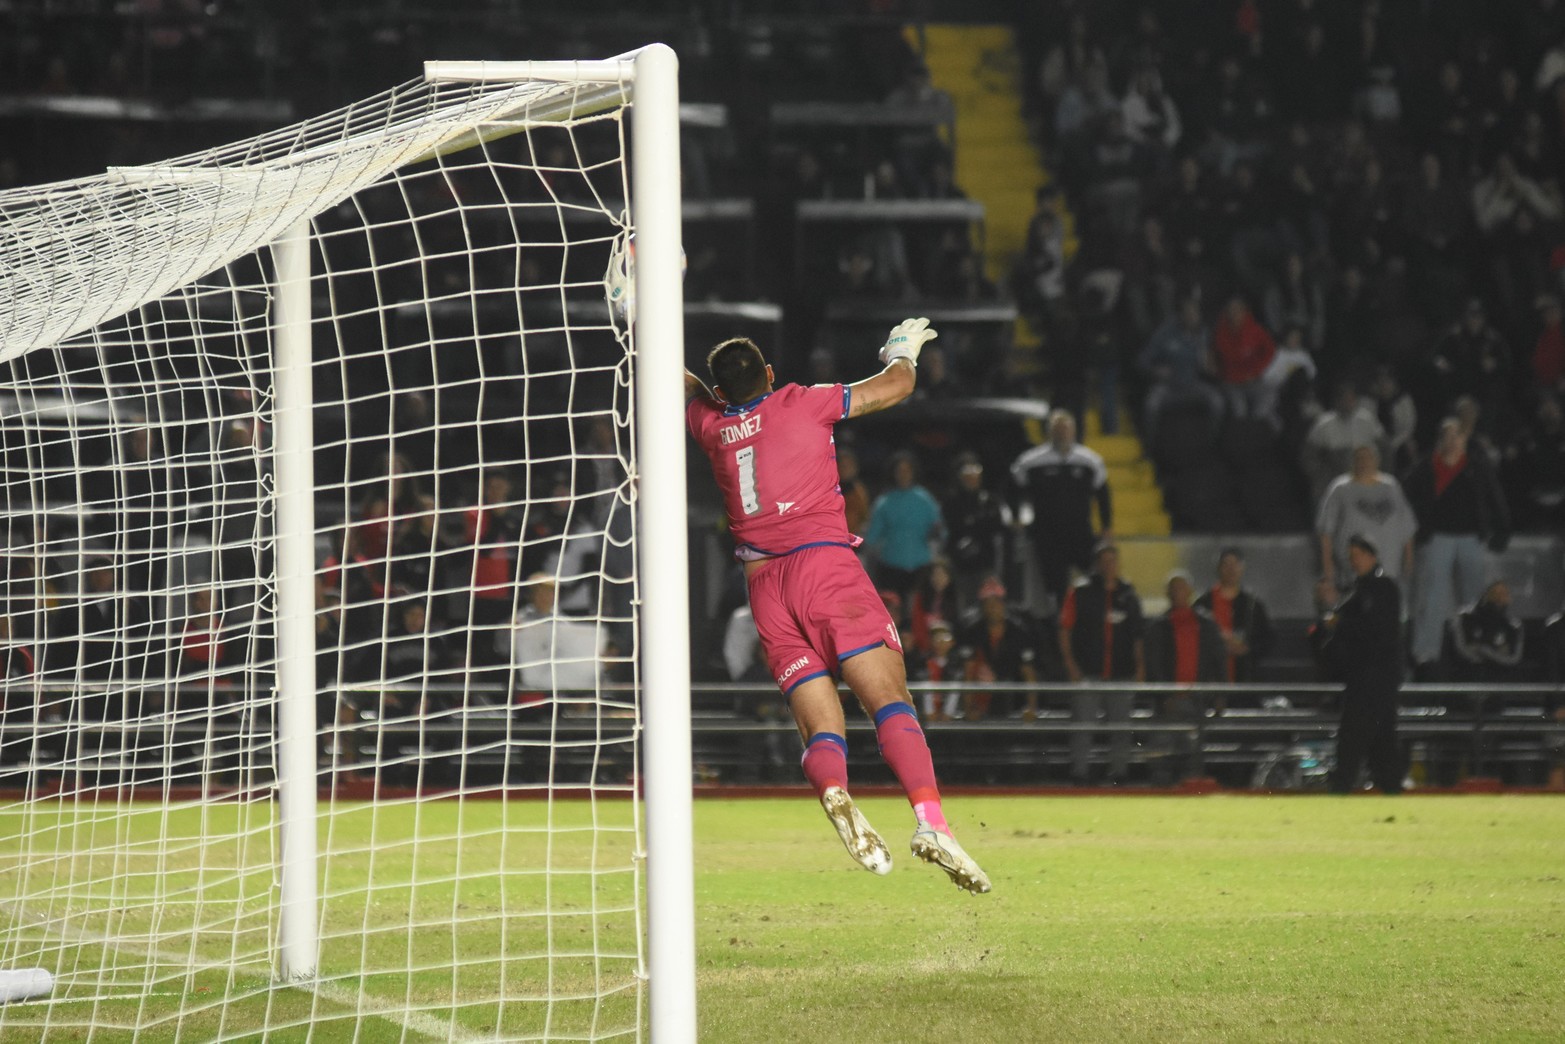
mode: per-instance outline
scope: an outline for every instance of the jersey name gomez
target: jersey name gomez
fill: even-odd
[[[842,384],[807,387],[788,384],[744,404],[725,406],[702,394],[687,404],[688,429],[709,457],[721,492],[739,560],[750,560],[787,554],[805,547],[832,544],[854,547],[863,542],[847,530],[832,428],[847,415],[850,391]]]

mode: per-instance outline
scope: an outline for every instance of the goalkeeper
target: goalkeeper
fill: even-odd
[[[756,344],[740,337],[718,344],[707,357],[713,388],[686,371],[687,423],[711,462],[746,575],[751,607],[771,672],[791,708],[804,741],[803,769],[849,853],[865,868],[882,875],[892,868],[887,846],[847,794],[845,723],[835,681],[840,674],[875,723],[881,753],[905,789],[916,817],[912,854],[943,869],[959,887],[978,894],[991,890],[986,874],[955,840],[943,814],[929,748],[910,702],[899,634],[853,550],[862,542],[848,531],[836,465],[833,431],[836,422],[893,407],[913,393],[919,349],[937,334],[922,317],[895,326],[880,353],[883,371],[854,385],[774,386],[774,374]]]

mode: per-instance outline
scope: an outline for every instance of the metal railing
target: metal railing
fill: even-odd
[[[1092,686],[1096,691],[1131,693],[1133,706],[1127,721],[1077,720],[1070,705],[1082,686],[1053,683],[913,683],[913,698],[988,695],[982,716],[924,723],[944,778],[957,782],[1041,785],[1061,779],[1074,735],[1093,735],[1090,757],[1096,767],[1108,761],[1108,740],[1128,732],[1133,740],[1130,758],[1139,773],[1176,779],[1222,775],[1227,783],[1250,778],[1260,766],[1302,746],[1323,750],[1336,731],[1340,686],[1283,684],[1181,685],[1148,683]],[[504,686],[470,684],[462,687],[360,686],[323,690],[318,752],[323,772],[377,769],[377,778],[394,785],[441,786],[481,777],[500,785],[600,780],[603,773],[632,773],[640,730],[632,687],[610,684],[522,706]],[[159,707],[131,719],[87,720],[72,717],[84,687],[28,690],[46,713],[22,713],[14,702],[0,721],[0,788],[105,785],[187,778],[205,786],[254,787],[272,784],[275,738],[269,704],[243,691],[161,685],[129,693],[129,704]],[[1565,687],[1551,685],[1408,684],[1400,693],[1399,735],[1434,770],[1455,776],[1539,777],[1565,756],[1565,723],[1552,712],[1565,706]],[[692,686],[697,776],[710,782],[796,782],[797,731],[776,688],[765,683],[702,683]],[[875,779],[874,726],[848,707],[847,735],[870,779]],[[1170,714],[1169,698],[1180,699],[1179,712]],[[1037,713],[1023,713],[1031,696]]]

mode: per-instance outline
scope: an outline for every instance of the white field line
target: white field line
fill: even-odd
[[[315,981],[279,984],[284,987],[310,991],[328,1003],[363,1012],[399,1025],[408,1032],[442,1041],[481,1041],[492,1039],[468,1031],[453,1020],[442,1019],[428,1012],[403,1010],[388,1001],[326,981]],[[150,944],[132,944],[91,930],[60,925],[35,926],[35,931],[55,935],[70,943],[101,945],[123,951],[127,949],[175,966],[192,964],[190,954],[160,949]],[[34,1004],[77,1003],[75,998],[43,998]],[[216,962],[197,962],[197,969],[226,969],[228,965]],[[146,994],[136,993],[125,998],[138,999]],[[116,996],[102,999],[123,999]]]
[[[309,990],[325,1001],[354,1010],[361,1011],[398,1024],[410,1032],[444,1041],[483,1041],[493,1039],[472,1032],[462,1027],[454,1021],[441,1018],[427,1011],[417,1011],[398,1008],[391,1002],[326,981],[311,981],[293,984],[295,988]]]

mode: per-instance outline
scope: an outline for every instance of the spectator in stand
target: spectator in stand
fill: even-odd
[[[1540,388],[1549,389],[1559,394],[1565,394],[1565,330],[1562,326],[1562,310],[1560,296],[1553,294],[1540,295],[1537,303],[1541,324],[1540,332],[1535,342],[1531,360],[1532,375]]]
[[[1507,484],[1518,528],[1558,532],[1565,529],[1565,420],[1560,401],[1554,394],[1546,392],[1539,396],[1533,424],[1526,429],[1512,446],[1507,456]]]
[[[1276,348],[1272,337],[1256,319],[1242,294],[1234,294],[1230,298],[1214,329],[1212,342],[1218,376],[1232,416],[1277,421],[1260,413],[1265,405],[1265,389],[1261,379],[1274,357]]]
[[[492,668],[502,663],[493,632],[510,619],[514,599],[517,564],[514,554],[518,543],[521,520],[512,499],[511,475],[495,468],[484,474],[479,504],[467,511],[465,517],[465,536],[472,555],[468,663],[475,668]]]
[[[1102,457],[1076,442],[1076,421],[1069,412],[1056,408],[1049,417],[1049,443],[1024,451],[1010,467],[1017,524],[1026,528],[1045,592],[1056,606],[1065,596],[1072,568],[1084,574],[1092,567],[1094,543],[1112,538],[1112,499]],[[1097,503],[1101,530],[1094,536],[1091,512],[1093,504]]]
[[[33,737],[28,730],[42,710],[34,698],[32,686],[8,684],[30,677],[34,670],[34,655],[26,645],[13,639],[10,617],[0,613],[0,681],[8,683],[0,686],[0,765],[26,760],[33,745]]]
[[[1410,472],[1403,485],[1418,521],[1412,651],[1414,661],[1421,674],[1432,674],[1439,660],[1444,625],[1458,606],[1476,601],[1486,580],[1488,562],[1486,550],[1503,551],[1510,538],[1510,518],[1495,475],[1482,454],[1469,454],[1467,437],[1457,419],[1449,416],[1441,424],[1435,450]]]
[[[1420,404],[1420,410],[1444,409],[1460,395],[1473,395],[1491,423],[1500,420],[1508,411],[1510,388],[1511,352],[1501,335],[1488,322],[1483,304],[1477,297],[1467,301],[1462,318],[1448,329],[1436,345],[1430,360],[1432,379],[1430,391],[1434,401]]]
[[[1456,417],[1469,441],[1469,449],[1481,453],[1492,467],[1499,469],[1503,455],[1495,438],[1491,437],[1492,426],[1485,422],[1484,412],[1477,399],[1469,395],[1460,395],[1452,402],[1451,414]]]
[[[1123,239],[1133,234],[1142,202],[1142,181],[1151,171],[1150,152],[1129,134],[1122,111],[1114,109],[1103,117],[1086,147],[1084,169],[1085,201],[1089,209],[1102,218],[1113,235]]]
[[[910,627],[913,647],[927,656],[931,648],[931,626],[934,621],[958,619],[962,612],[960,595],[954,584],[954,577],[950,561],[943,557],[937,557],[928,566],[913,593],[907,621]]]
[[[1014,272],[1016,298],[1038,330],[1048,335],[1060,319],[1064,303],[1067,259],[1065,223],[1055,202],[1059,192],[1054,186],[1046,186],[1037,192],[1037,209],[1029,224],[1025,245]]]
[[[1283,432],[1296,432],[1304,423],[1303,406],[1318,372],[1314,358],[1304,342],[1304,331],[1298,324],[1285,327],[1272,360],[1260,378],[1262,393],[1260,415],[1274,419],[1278,429]]]
[[[1193,584],[1189,574],[1180,569],[1169,576],[1166,587],[1169,610],[1147,623],[1145,640],[1146,680],[1153,682],[1171,682],[1187,685],[1226,682],[1228,656],[1220,627],[1205,610],[1192,606]],[[1195,775],[1197,744],[1192,733],[1159,734],[1157,745],[1162,755],[1154,765],[1154,782],[1172,782],[1171,761],[1185,759],[1177,774],[1181,780]],[[1209,702],[1205,694],[1179,692],[1158,694],[1156,716],[1160,721],[1192,724],[1203,719]]]
[[[1342,380],[1359,380],[1385,351],[1376,336],[1377,325],[1386,312],[1366,279],[1363,267],[1353,262],[1343,266],[1329,301],[1326,324],[1331,333],[1317,358],[1323,387],[1333,388]]]
[[[1147,216],[1142,223],[1142,236],[1126,257],[1124,295],[1131,329],[1130,336],[1144,341],[1164,326],[1175,321],[1179,311],[1179,292],[1182,274],[1168,239],[1164,222],[1158,216]],[[1204,338],[1200,346],[1203,357],[1208,347]]]
[[[1269,329],[1280,331],[1296,325],[1302,332],[1302,348],[1312,355],[1320,352],[1325,345],[1327,329],[1326,322],[1325,295],[1320,283],[1308,272],[1303,256],[1297,251],[1288,253],[1282,273],[1267,288],[1263,304],[1263,312]]]
[[[945,529],[939,505],[927,489],[917,484],[914,458],[907,451],[893,455],[889,468],[893,486],[873,502],[864,548],[877,560],[877,582],[880,587],[894,590],[905,602],[909,599],[919,573],[931,563],[936,547],[944,542]]]
[[[1079,725],[1103,720],[1122,726],[1130,721],[1134,694],[1116,686],[1146,680],[1142,607],[1134,588],[1119,577],[1119,552],[1113,544],[1104,541],[1095,549],[1095,572],[1068,591],[1058,617],[1058,642],[1067,678],[1081,688],[1072,695],[1072,719]],[[1132,736],[1128,730],[1117,730],[1110,737],[1107,782],[1113,786],[1123,782],[1127,771]],[[1071,733],[1071,781],[1084,786],[1089,780],[1092,734],[1086,730]]]
[[[730,681],[758,683],[770,681],[770,675],[750,606],[746,603],[736,607],[730,616],[725,628],[723,644],[723,661]]]
[[[837,447],[837,463],[839,474],[839,488],[844,499],[844,511],[849,532],[861,536],[865,533],[869,521],[871,504],[867,488],[861,478],[858,454],[855,450],[839,443]]]
[[[440,675],[450,676],[460,668],[462,659],[453,653],[444,635],[430,632],[425,602],[417,597],[401,600],[394,610],[393,625],[383,650],[381,678],[387,683],[402,688],[417,688],[418,692],[383,692],[381,707],[382,716],[425,715],[431,710],[429,688],[442,685]]]
[[[1290,130],[1291,147],[1284,152],[1278,198],[1281,220],[1279,225],[1280,245],[1291,254],[1299,255],[1301,263],[1297,277],[1289,277],[1284,261],[1284,290],[1289,291],[1292,278],[1298,278],[1297,291],[1306,292],[1310,281],[1303,263],[1306,257],[1312,261],[1327,254],[1329,233],[1326,211],[1326,173],[1321,164],[1320,151],[1303,125],[1295,123]],[[1310,315],[1291,317],[1310,331],[1312,338],[1316,331]]]
[[[10,616],[0,615],[0,679],[7,681],[24,679],[32,676],[35,669],[35,659],[31,648],[14,636]],[[0,695],[0,701],[4,701],[13,691],[8,685]]]
[[[1561,218],[1562,204],[1558,186],[1552,182],[1541,183],[1517,171],[1514,159],[1504,151],[1496,158],[1489,174],[1474,185],[1472,195],[1475,223],[1481,235],[1487,239],[1481,254],[1487,261],[1489,278],[1502,316],[1517,317],[1539,287],[1532,284],[1540,272],[1536,261],[1548,248],[1539,230]]]
[[[965,627],[959,640],[959,655],[966,666],[966,679],[971,683],[1010,682],[1035,683],[1039,680],[1036,667],[1037,639],[1032,629],[1022,617],[1011,612],[1006,604],[1006,590],[997,578],[989,577],[978,588],[979,610],[977,618]],[[964,719],[970,721],[982,720],[991,710],[992,694],[979,691],[969,691],[964,698]],[[1037,694],[1029,692],[1023,700],[1006,699],[1005,704],[1022,703],[1022,718],[1029,721],[1036,718],[1038,707]]]
[[[1361,769],[1367,760],[1373,782],[1385,795],[1400,794],[1404,780],[1403,761],[1396,737],[1397,697],[1403,678],[1403,652],[1401,628],[1401,598],[1397,584],[1379,568],[1375,545],[1358,535],[1350,540],[1350,557],[1356,579],[1349,595],[1323,614],[1314,630],[1318,650],[1336,679],[1344,683],[1337,743],[1337,765],[1331,781],[1331,791],[1345,794],[1357,788]]]
[[[1180,302],[1178,318],[1166,322],[1153,333],[1138,357],[1138,366],[1148,383],[1143,402],[1143,437],[1148,444],[1157,443],[1162,417],[1170,409],[1189,405],[1204,409],[1214,431],[1223,414],[1223,396],[1211,381],[1212,373],[1209,331],[1201,319],[1199,303],[1192,295]]]
[[[895,140],[896,166],[905,184],[916,185],[921,183],[926,172],[949,152],[933,126],[920,125],[901,128]],[[934,85],[927,66],[921,61],[915,60],[908,63],[902,82],[888,93],[885,100],[888,106],[930,110],[940,114],[947,119],[954,118],[954,106],[949,94]]]
[[[434,498],[426,495],[416,497],[417,513],[400,521],[395,528],[388,571],[392,587],[404,595],[428,599],[439,599],[458,582],[460,567],[457,563],[462,554],[462,548],[442,532],[439,525],[439,515]]]
[[[1452,185],[1439,157],[1427,152],[1420,160],[1420,178],[1403,194],[1400,221],[1409,248],[1408,269],[1416,280],[1415,293],[1426,314],[1439,315],[1448,307],[1447,302],[1465,295],[1468,286],[1465,268],[1467,243],[1471,227],[1471,207],[1461,191]]]
[[[1424,126],[1418,129],[1421,138],[1432,144],[1445,169],[1455,175],[1470,168],[1479,125],[1470,93],[1464,89],[1462,67],[1455,59],[1448,59],[1441,65],[1433,92],[1424,105]]]
[[[943,349],[935,345],[931,345],[921,353],[919,388],[911,398],[917,401],[949,401],[962,397],[963,392],[950,372]]]
[[[1228,172],[1238,161],[1256,158],[1265,151],[1264,137],[1275,123],[1275,109],[1264,86],[1248,74],[1239,53],[1230,52],[1224,55],[1219,66],[1217,87],[1202,101],[1199,111],[1192,119],[1192,123],[1206,128],[1208,137],[1202,152],[1217,170]]]
[[[1446,673],[1451,680],[1470,683],[1501,684],[1524,681],[1524,626],[1510,611],[1512,600],[1508,585],[1502,580],[1496,580],[1489,585],[1479,600],[1447,621],[1443,654]]]
[[[962,681],[966,676],[966,666],[957,652],[956,641],[951,624],[944,620],[933,620],[930,625],[930,653],[923,661],[915,679],[935,683]],[[964,693],[956,691],[946,692],[926,692],[920,695],[920,711],[924,721],[950,722],[960,714]]]
[[[1357,447],[1367,445],[1376,447],[1377,460],[1384,458],[1380,448],[1387,442],[1385,432],[1372,410],[1360,401],[1356,384],[1350,380],[1341,380],[1334,390],[1332,409],[1319,417],[1309,431],[1301,451],[1301,464],[1310,486],[1312,500],[1318,504],[1332,482],[1351,469],[1353,453]]]
[[[1396,478],[1380,470],[1379,452],[1373,445],[1363,444],[1353,449],[1351,470],[1330,483],[1319,504],[1315,526],[1320,548],[1321,575],[1343,592],[1352,585],[1353,574],[1349,561],[1350,539],[1356,535],[1367,536],[1377,547],[1387,549],[1379,564],[1390,578],[1400,581],[1411,576],[1413,565],[1413,538],[1418,528],[1417,519]]]
[[[958,591],[964,600],[972,600],[983,577],[1003,575],[1005,541],[1011,518],[1010,512],[1003,500],[985,486],[983,463],[975,453],[964,452],[956,460],[956,484],[950,489],[942,506],[942,512],[947,524],[950,562]],[[940,613],[947,620],[956,619],[955,613]]]
[[[1195,156],[1186,154],[1179,162],[1173,183],[1162,190],[1149,208],[1160,218],[1171,246],[1170,253],[1176,256],[1191,238],[1208,239],[1214,232],[1216,203],[1207,187],[1200,162]]]
[[[349,661],[364,652],[343,647],[341,605],[338,591],[325,583],[324,578],[318,575],[316,586],[315,641],[317,725],[322,738],[322,753],[335,765],[353,764],[359,760],[358,744],[351,727],[359,718],[359,697],[345,688],[360,675],[349,666]]]
[[[511,624],[510,665],[514,673],[514,702],[520,707],[547,714],[550,702],[565,704],[568,699],[590,700],[600,681],[601,661],[607,643],[595,622],[563,616],[557,609],[555,580],[547,574],[539,573],[529,576],[524,589],[525,603]]]
[[[1402,473],[1413,465],[1416,454],[1416,445],[1414,438],[1417,426],[1417,412],[1412,396],[1403,389],[1394,368],[1385,363],[1376,367],[1369,389],[1369,396],[1377,419],[1386,433],[1387,459],[1384,463],[1395,473]]]
[[[1252,682],[1256,680],[1256,665],[1271,649],[1275,637],[1267,606],[1256,594],[1242,586],[1247,563],[1239,548],[1229,547],[1221,550],[1217,565],[1217,582],[1195,600],[1196,607],[1210,614],[1218,627],[1225,647],[1224,679],[1233,682]]]
[[[1084,245],[1074,266],[1080,277],[1076,283],[1070,322],[1052,346],[1046,345],[1047,365],[1053,379],[1055,403],[1083,416],[1094,391],[1097,395],[1102,432],[1106,435],[1119,434],[1119,380],[1120,348],[1125,339],[1125,310],[1121,296],[1123,273],[1116,259],[1108,258],[1100,245],[1106,240],[1091,237]]]
[[[178,671],[181,677],[198,676],[218,676],[228,661],[228,644],[224,635],[224,615],[215,604],[215,591],[205,588],[198,588],[192,594],[182,633]]]
[[[1065,88],[1054,111],[1054,132],[1061,151],[1068,155],[1076,151],[1092,128],[1100,124],[1110,112],[1118,110],[1121,104],[1110,89],[1108,64],[1100,58],[1088,62]]]
[[[1228,260],[1232,271],[1245,279],[1247,287],[1254,273],[1265,272],[1285,245],[1280,235],[1280,207],[1270,184],[1259,178],[1254,163],[1242,161],[1235,165],[1216,202],[1215,212],[1219,230],[1229,245]]]
[[[1164,89],[1161,76],[1156,68],[1148,67],[1140,70],[1133,75],[1121,107],[1126,133],[1131,140],[1148,147],[1164,157],[1178,146],[1183,132],[1178,110],[1173,100]]]

